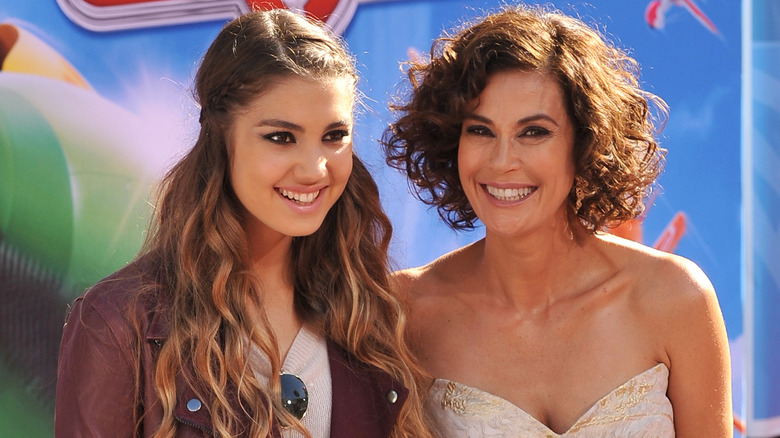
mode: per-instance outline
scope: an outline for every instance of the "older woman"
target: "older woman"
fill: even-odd
[[[636,62],[579,20],[546,9],[522,6],[505,8],[435,43],[429,63],[412,63],[408,72],[411,94],[393,107],[400,115],[383,137],[389,163],[405,171],[417,187],[420,198],[435,207],[453,229],[472,228],[478,219],[485,227],[485,238],[445,255],[426,266],[399,272],[396,279],[411,308],[411,344],[425,368],[435,377],[427,406],[442,436],[583,436],[730,437],[732,428],[728,340],[714,289],[702,271],[693,262],[603,232],[638,216],[663,163],[664,150],[656,144],[654,114],[665,115],[665,103],[638,88]]]

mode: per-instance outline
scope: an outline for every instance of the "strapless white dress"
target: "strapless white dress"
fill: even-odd
[[[675,436],[672,406],[667,396],[669,369],[662,363],[632,378],[599,400],[563,434],[557,434],[523,410],[503,398],[469,386],[443,379],[435,380],[425,406],[433,419],[435,428],[442,438],[521,437],[559,437],[574,438],[597,437],[627,437],[666,438]]]

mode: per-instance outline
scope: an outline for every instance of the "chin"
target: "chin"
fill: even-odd
[[[303,237],[310,236],[314,234],[321,228],[322,222],[315,225],[303,227],[297,227],[293,229],[286,230],[285,234],[292,237]]]

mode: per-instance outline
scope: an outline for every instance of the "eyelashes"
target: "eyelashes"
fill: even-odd
[[[531,126],[524,129],[522,135],[530,137],[541,137],[549,135],[551,132],[550,130],[542,127],[536,126]]]
[[[477,125],[472,126],[465,127],[465,132],[469,134],[480,136],[487,136],[492,137],[494,136],[491,130],[485,126]]]
[[[341,141],[346,138],[350,136],[350,132],[345,129],[341,130],[336,130],[328,132],[323,138],[324,141]]]
[[[540,138],[545,137],[551,134],[551,130],[543,127],[534,125],[523,128],[518,135],[519,137]],[[467,126],[464,131],[468,134],[479,136],[494,137],[495,135],[490,128],[482,125],[473,125],[471,126]]]
[[[274,132],[267,134],[263,135],[262,138],[276,144],[287,144],[295,142],[295,138],[293,134],[289,132],[280,131],[278,132]]]
[[[295,136],[292,132],[286,131],[277,131],[262,135],[262,138],[276,144],[293,144],[297,141]],[[341,142],[352,134],[346,129],[338,129],[327,132],[322,138],[322,142]]]

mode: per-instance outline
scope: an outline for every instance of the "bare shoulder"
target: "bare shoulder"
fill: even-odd
[[[645,339],[651,340],[658,361],[664,362],[670,370],[668,396],[674,407],[674,419],[677,436],[727,436],[731,431],[731,391],[728,337],[720,306],[713,286],[703,271],[691,260],[617,238],[598,236],[610,258],[617,257],[631,282],[630,316],[646,329]],[[702,418],[712,419],[703,424]]]
[[[602,250],[620,273],[627,294],[624,299],[626,315],[649,343],[654,359],[665,363],[671,370],[674,366],[674,380],[682,376],[691,377],[685,371],[688,366],[692,371],[696,364],[706,363],[723,368],[728,356],[727,339],[723,317],[716,293],[712,284],[700,267],[687,258],[664,252],[630,241],[612,236],[598,236]],[[711,378],[710,385],[717,379]]]
[[[641,318],[660,333],[678,332],[693,324],[707,325],[714,321],[723,320],[716,293],[710,280],[697,264],[686,258],[654,249],[622,238],[611,236],[598,236],[609,259],[614,262],[630,284],[631,301]]]
[[[458,346],[462,345],[462,340],[457,336],[463,324],[453,322],[463,320],[461,316],[469,310],[462,299],[464,292],[464,281],[470,274],[473,264],[472,244],[446,254],[426,265],[399,271],[393,274],[395,286],[406,310],[407,318],[406,337],[412,350],[423,367],[429,371],[440,369],[439,361],[450,356],[452,352],[453,337],[458,338]]]
[[[698,265],[689,259],[673,254],[661,251],[632,241],[609,235],[599,235],[599,239],[609,257],[617,266],[621,270],[626,272],[637,281],[639,286],[638,290],[652,292],[656,299],[693,298],[714,294],[714,289],[709,279]]]
[[[400,270],[393,273],[391,278],[394,288],[402,299],[413,302],[422,299],[439,297],[452,289],[452,285],[457,284],[464,275],[468,275],[473,249],[477,244],[471,244],[445,254],[426,265]]]
[[[393,274],[393,281],[398,295],[407,311],[409,323],[408,327],[412,344],[432,342],[437,342],[448,335],[441,321],[446,321],[463,312],[463,304],[460,296],[463,292],[464,279],[469,277],[472,266],[474,244],[452,251],[423,266],[402,270]]]

